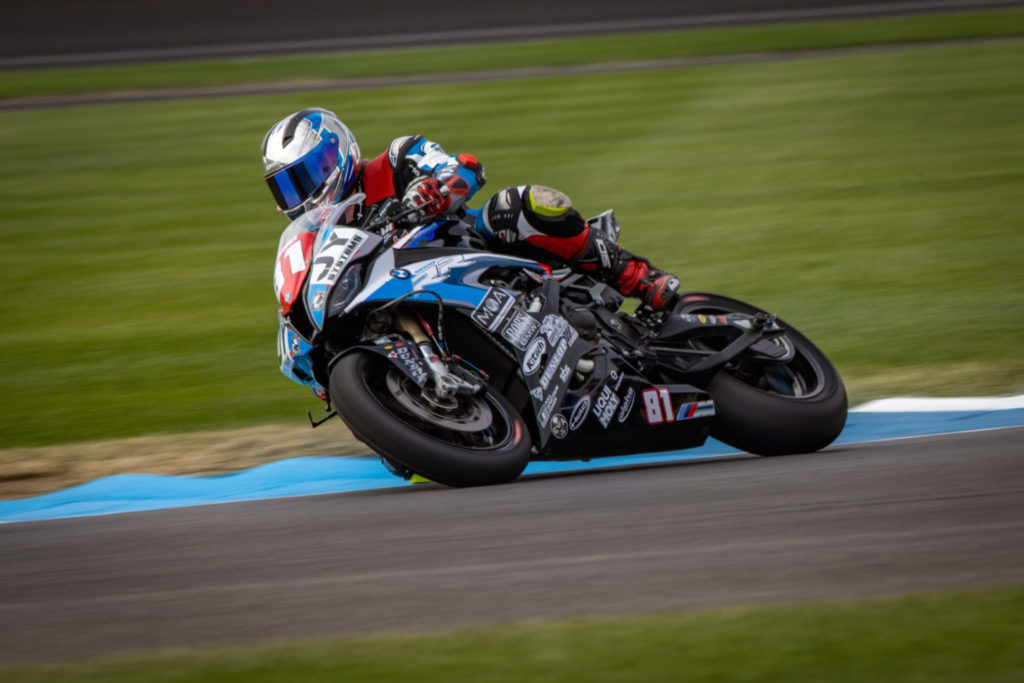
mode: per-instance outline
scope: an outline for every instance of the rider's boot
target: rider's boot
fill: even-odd
[[[592,230],[588,236],[586,243],[572,263],[574,267],[590,274],[611,285],[623,295],[639,298],[648,306],[656,310],[664,310],[674,303],[680,280],[672,273],[654,268],[648,259],[632,254],[607,237]]]

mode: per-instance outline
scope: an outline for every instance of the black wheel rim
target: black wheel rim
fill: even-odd
[[[454,406],[435,401],[431,402],[419,396],[419,386],[389,363],[368,359],[361,374],[364,385],[377,404],[396,419],[424,435],[449,445],[471,450],[490,451],[500,449],[513,441],[516,425],[503,406],[494,399],[490,391],[474,396],[463,394],[456,394]],[[483,425],[479,417],[489,412],[490,418],[480,429],[467,429],[476,421]],[[400,395],[393,394],[396,384]],[[415,403],[410,407],[410,399]]]
[[[768,363],[751,359],[741,355],[738,361],[725,366],[725,370],[738,379],[759,390],[787,398],[806,400],[821,394],[825,389],[827,374],[812,347],[810,354],[795,330],[778,321],[779,325],[786,330],[786,334],[772,343],[792,345],[795,349],[795,356],[787,363]],[[738,310],[702,301],[680,309],[678,313],[693,314],[720,315],[732,313],[751,315],[751,310]],[[733,340],[722,335],[718,344],[702,339],[700,344],[708,344],[702,351],[718,351]]]

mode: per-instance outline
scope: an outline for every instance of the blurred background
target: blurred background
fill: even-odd
[[[853,403],[896,394],[949,395],[1013,393],[1024,387],[1024,224],[1020,202],[1024,165],[1024,12],[1007,2],[745,2],[515,3],[445,6],[311,2],[286,10],[277,2],[23,3],[6,13],[0,43],[0,316],[0,449],[160,433],[303,423],[313,396],[278,373],[275,351],[276,312],[270,268],[283,226],[261,177],[259,144],[269,125],[307,105],[331,108],[354,130],[366,158],[379,154],[396,135],[419,134],[484,161],[490,179],[473,206],[504,185],[537,182],[567,191],[586,216],[614,207],[623,226],[622,244],[680,275],[684,288],[724,293],[772,310],[810,336],[831,356],[847,382]],[[541,70],[511,78],[507,69]]]
[[[537,183],[565,190],[585,216],[615,208],[625,246],[681,276],[684,288],[738,297],[776,313],[817,342],[844,375],[852,405],[887,396],[1024,394],[1024,2],[953,0],[659,0],[561,2],[420,3],[56,0],[5,7],[0,35],[0,498],[25,496],[118,472],[222,473],[285,457],[366,451],[337,423],[312,433],[304,415],[321,404],[278,372],[272,266],[284,225],[263,180],[259,144],[270,125],[304,106],[331,108],[349,125],[369,159],[397,136],[416,133],[483,160],[490,180],[471,206],[505,185]],[[137,665],[119,660],[49,669],[60,680],[339,680],[514,680],[677,680],[684,669],[692,680],[933,681],[1020,680],[1023,594],[1020,586],[858,602],[560,621],[563,595],[583,596],[588,613],[680,608],[739,601],[861,595],[982,585],[1019,576],[1019,475],[1010,435],[1003,441],[960,441],[938,461],[931,440],[894,448],[833,450],[823,458],[785,458],[532,480],[526,485],[455,491],[426,486],[267,503],[1,526],[0,623],[15,625],[0,641],[51,654],[90,640],[101,651],[219,639],[329,633],[381,624],[435,624],[466,606],[492,618],[495,600],[545,606],[535,621],[480,629],[203,654],[196,675],[173,651]],[[46,680],[33,673],[0,673],[5,680]]]

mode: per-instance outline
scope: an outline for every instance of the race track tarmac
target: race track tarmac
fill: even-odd
[[[552,3],[547,0],[500,0],[484,3],[435,3],[428,6],[417,0],[392,0],[386,3],[348,3],[337,0],[307,0],[298,10],[275,3],[241,3],[218,0],[106,0],[102,3],[73,0],[51,0],[45,3],[9,3],[0,26],[0,68],[87,65],[175,59],[194,59],[434,45],[450,45],[586,35],[786,21],[801,21],[900,15],[924,12],[959,11],[1019,5],[1021,0],[639,0],[625,3],[614,0]]]
[[[160,647],[389,631],[411,631],[501,621],[593,614],[635,613],[888,594],[1024,581],[1024,428],[836,447],[815,455],[731,460],[533,477],[506,486],[464,490],[425,486],[0,526],[0,662],[102,654]]]

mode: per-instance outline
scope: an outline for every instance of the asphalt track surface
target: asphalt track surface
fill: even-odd
[[[159,647],[218,644],[387,631],[412,631],[503,621],[595,614],[637,613],[890,594],[1024,581],[1024,462],[1021,451],[1024,427],[838,447],[815,455],[725,460],[532,477],[499,487],[457,490],[430,485],[374,491],[0,526],[0,662],[106,654]]]
[[[786,21],[856,18],[925,12],[979,9],[1020,5],[1022,0],[631,0],[571,0],[555,3],[545,0],[524,0],[475,3],[424,3],[419,0],[391,0],[385,3],[354,2],[350,0],[312,0],[290,5],[266,1],[241,3],[218,0],[105,0],[101,2],[53,0],[46,2],[19,2],[5,8],[0,28],[0,68],[56,66],[348,50],[498,41]]]

